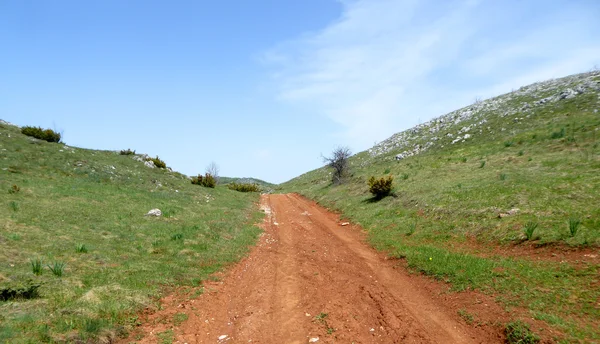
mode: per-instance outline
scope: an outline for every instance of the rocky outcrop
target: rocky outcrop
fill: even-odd
[[[396,151],[402,151],[394,157],[399,160],[422,153],[433,147],[439,146],[460,144],[474,138],[478,135],[488,134],[495,130],[503,131],[507,128],[492,128],[486,125],[488,121],[486,117],[493,112],[502,117],[512,116],[512,123],[518,123],[527,119],[535,109],[568,99],[573,99],[580,95],[591,92],[600,93],[600,70],[546,81],[523,87],[513,92],[483,101],[478,101],[471,105],[439,117],[394,135],[368,150],[371,157]]]

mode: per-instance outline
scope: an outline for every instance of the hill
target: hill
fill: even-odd
[[[455,291],[474,289],[497,295],[497,300],[513,313],[515,318],[541,323],[546,337],[570,341],[600,339],[600,289],[598,285],[600,234],[600,73],[596,71],[533,84],[507,94],[473,104],[392,136],[366,151],[358,153],[349,159],[349,175],[341,186],[331,184],[331,171],[326,167],[309,172],[282,184],[280,190],[300,193],[342,213],[344,217],[363,226],[368,232],[369,241],[377,248],[388,252],[391,257],[402,259],[410,269],[450,283]],[[371,177],[393,176],[395,188],[393,195],[379,200],[368,192],[367,180]],[[478,319],[475,313],[466,318]]]
[[[257,184],[266,192],[271,192],[277,184],[270,183],[260,179],[249,177],[244,177],[240,178],[234,177],[224,177],[220,176],[219,179],[219,184],[239,183],[248,184]]]
[[[258,195],[254,193],[239,193],[220,186],[213,189],[190,184],[188,177],[168,169],[155,168],[140,155],[121,155],[117,152],[91,150],[38,140],[21,134],[20,129],[0,120],[0,343],[15,343],[108,341],[124,336],[138,324],[137,313],[146,308],[154,309],[160,296],[178,286],[189,287],[198,286],[212,273],[243,256],[248,245],[254,244],[260,230],[254,225],[262,217],[257,207]],[[162,210],[162,216],[145,216],[153,208]]]

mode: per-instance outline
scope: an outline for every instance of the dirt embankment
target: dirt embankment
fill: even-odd
[[[140,330],[144,335],[141,343],[157,343],[160,339],[157,334],[171,328],[178,343],[449,343],[503,343],[502,324],[507,318],[507,314],[487,296],[472,292],[462,293],[448,293],[448,286],[407,272],[402,261],[388,259],[365,244],[360,228],[350,225],[342,226],[337,216],[298,195],[263,195],[260,203],[267,214],[264,226],[264,234],[249,256],[223,275],[221,281],[204,284],[204,293],[195,299],[174,295],[163,300],[163,309],[149,316]],[[176,313],[186,313],[187,319],[174,328],[172,320]]]

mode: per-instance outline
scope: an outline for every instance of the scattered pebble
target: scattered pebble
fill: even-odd
[[[227,335],[222,335],[218,337],[219,340],[223,340],[227,338],[229,336]]]
[[[341,226],[346,226],[350,224],[349,222],[343,222],[342,221]]]
[[[309,341],[309,343],[314,343],[319,341],[319,337],[313,337],[315,338],[310,338]]]

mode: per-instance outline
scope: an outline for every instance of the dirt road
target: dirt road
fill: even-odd
[[[261,205],[267,215],[264,225],[264,234],[249,256],[223,275],[222,281],[205,284],[205,292],[197,298],[184,300],[166,299],[164,309],[149,317],[154,324],[144,326],[145,337],[142,342],[159,342],[156,334],[170,327],[157,319],[171,319],[175,313],[187,313],[187,320],[174,328],[174,335],[178,343],[447,343],[488,343],[503,342],[497,326],[468,325],[456,310],[464,304],[472,304],[493,317],[493,312],[501,312],[478,295],[446,293],[448,287],[424,277],[408,274],[402,261],[388,259],[365,244],[361,230],[351,225],[342,226],[337,216],[298,195],[262,195]]]

